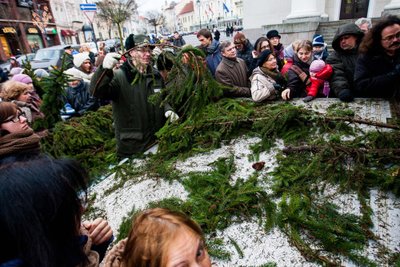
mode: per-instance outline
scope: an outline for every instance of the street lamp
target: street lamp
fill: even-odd
[[[196,2],[199,8],[199,18],[200,30],[201,28],[201,13],[200,10],[201,12],[200,7],[201,7],[200,4],[200,0],[197,0]]]

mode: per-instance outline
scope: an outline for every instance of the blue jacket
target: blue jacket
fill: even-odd
[[[220,49],[219,42],[215,40],[213,40],[211,44],[206,48],[202,48],[206,55],[206,63],[208,68],[213,76],[214,77],[215,77],[215,73],[218,66],[222,59],[221,51]]]

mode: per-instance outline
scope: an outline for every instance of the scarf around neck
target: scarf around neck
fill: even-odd
[[[286,81],[282,74],[278,71],[272,71],[266,68],[261,66],[260,68],[263,73],[270,77],[280,85],[282,86],[286,86]]]
[[[34,151],[40,151],[40,137],[31,130],[21,132],[11,133],[0,137],[0,157],[12,154],[17,154],[22,152],[26,152],[28,153]]]

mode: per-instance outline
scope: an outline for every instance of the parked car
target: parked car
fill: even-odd
[[[32,61],[35,55],[35,53],[28,53],[30,54],[25,54],[21,55],[17,58],[17,62],[22,66],[22,64],[28,60],[28,61]],[[10,70],[10,64],[11,66],[10,59],[9,59],[4,63],[0,64],[0,68],[4,70],[2,71],[8,74]]]
[[[50,70],[52,69],[52,66],[60,67],[61,65],[61,57],[64,52],[64,47],[67,45],[56,45],[58,46],[54,46],[40,49],[36,52],[36,54],[34,58],[31,62],[32,69],[35,70],[41,68],[41,69]],[[77,51],[79,51],[79,45],[70,45]]]

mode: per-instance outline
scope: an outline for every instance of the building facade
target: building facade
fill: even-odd
[[[49,0],[0,0],[0,59],[3,61],[7,60],[10,56],[22,53],[29,53],[34,52],[41,48],[50,46],[60,44],[60,40],[56,26],[54,17]]]
[[[243,18],[243,0],[195,0],[194,3],[196,18],[196,25],[193,27],[200,28],[207,28],[211,29],[215,27],[222,29],[224,29],[228,26],[238,27],[242,28]]]
[[[375,18],[381,17],[385,13],[399,14],[400,6],[400,0],[296,0],[283,0],[279,1],[269,0],[243,0],[243,21],[244,31],[250,38],[254,40],[260,36],[265,34],[266,31],[273,28],[277,29],[283,36],[288,37],[286,43],[290,43],[293,39],[305,38],[309,39],[316,30],[321,22],[329,22],[350,19],[354,19],[362,17]],[[285,44],[285,38],[282,38]]]

